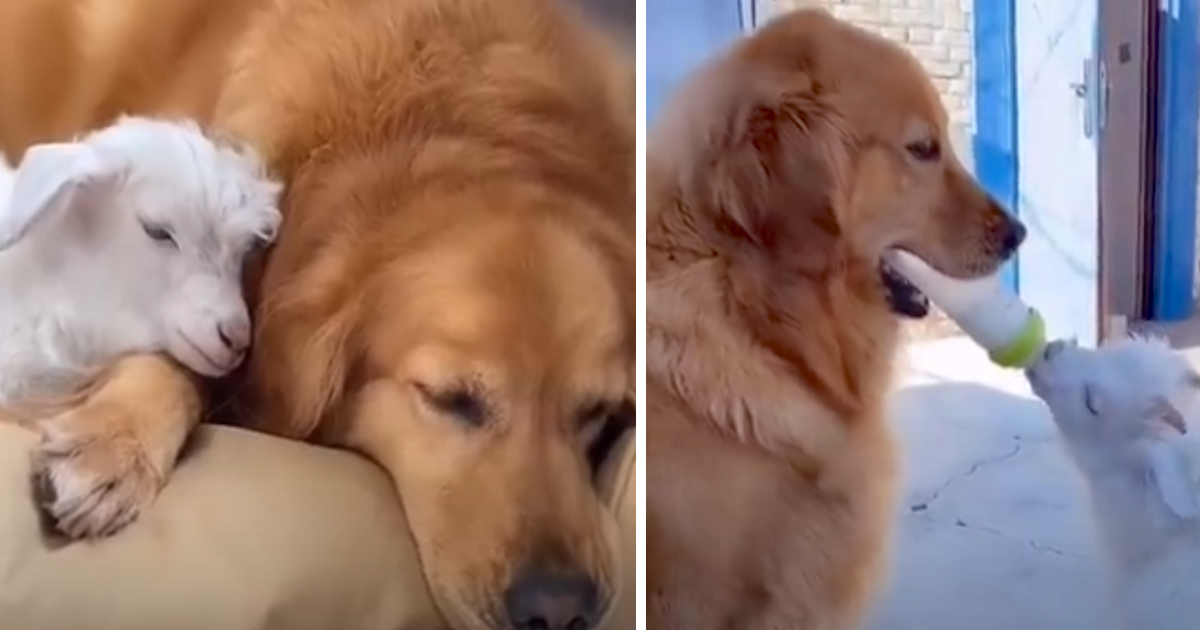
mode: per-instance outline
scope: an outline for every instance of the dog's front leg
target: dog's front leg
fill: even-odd
[[[129,356],[117,362],[79,405],[33,424],[42,436],[33,458],[35,493],[59,531],[72,538],[91,538],[111,535],[135,519],[154,499],[165,484],[190,431],[200,421],[202,413],[200,386],[193,375],[163,356],[145,354]]]

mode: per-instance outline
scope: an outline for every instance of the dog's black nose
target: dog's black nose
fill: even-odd
[[[1003,238],[1002,244],[1003,250],[1005,256],[1012,255],[1023,242],[1027,235],[1027,231],[1023,223],[1015,219],[1010,218],[1008,222],[1008,229]]]
[[[511,584],[504,596],[507,615],[514,630],[591,630],[597,621],[598,603],[598,590],[594,582],[583,573],[557,573],[542,571],[525,571]]]

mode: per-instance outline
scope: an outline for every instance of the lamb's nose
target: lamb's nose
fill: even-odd
[[[233,319],[224,321],[218,324],[217,332],[223,344],[232,351],[236,353],[240,353],[245,351],[249,347],[251,339],[251,327],[248,318],[235,318]]]
[[[1044,359],[1051,359],[1062,351],[1067,346],[1066,342],[1059,340],[1055,340],[1046,345],[1043,354]]]
[[[552,573],[540,571],[526,571],[507,590],[504,597],[507,615],[513,628],[517,630],[591,630],[596,622],[598,603],[597,588],[594,582],[583,573]]]

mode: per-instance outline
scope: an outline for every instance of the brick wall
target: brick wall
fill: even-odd
[[[971,32],[973,0],[757,0],[760,16],[768,17],[776,12],[811,6],[823,6],[839,17],[882,34],[908,47],[923,63],[935,81],[954,122],[969,129],[973,125],[972,40]]]

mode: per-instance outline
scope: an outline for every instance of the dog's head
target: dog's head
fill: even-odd
[[[390,471],[400,493],[434,598],[456,629],[593,629],[610,607],[619,573],[616,522],[597,492],[596,476],[620,434],[633,427],[634,276],[632,239],[585,203],[557,192],[478,185],[468,191],[428,192],[400,213],[378,213],[400,195],[389,170],[363,165],[360,172],[306,187],[304,179],[292,187],[292,203],[342,203],[331,225],[295,227],[275,252],[272,266],[300,265],[305,270],[274,290],[262,310],[261,334],[250,364],[281,415],[272,430],[302,436],[321,430],[326,440],[363,451]],[[277,285],[269,268],[266,286]]]
[[[717,230],[771,258],[774,264],[800,272],[825,273],[853,264],[877,266],[881,276],[880,287],[898,313],[923,316],[926,302],[917,290],[883,265],[881,256],[892,247],[910,251],[947,275],[965,278],[991,273],[1023,242],[1024,228],[991,198],[965,169],[950,147],[947,116],[934,86],[914,57],[897,45],[812,9],[785,15],[756,32],[706,69],[676,98],[677,110],[668,115],[656,145],[676,144],[666,151],[686,151],[691,157],[681,173],[684,189],[704,191],[701,203],[717,210]],[[674,133],[674,125],[696,126],[698,118],[704,133]]]

